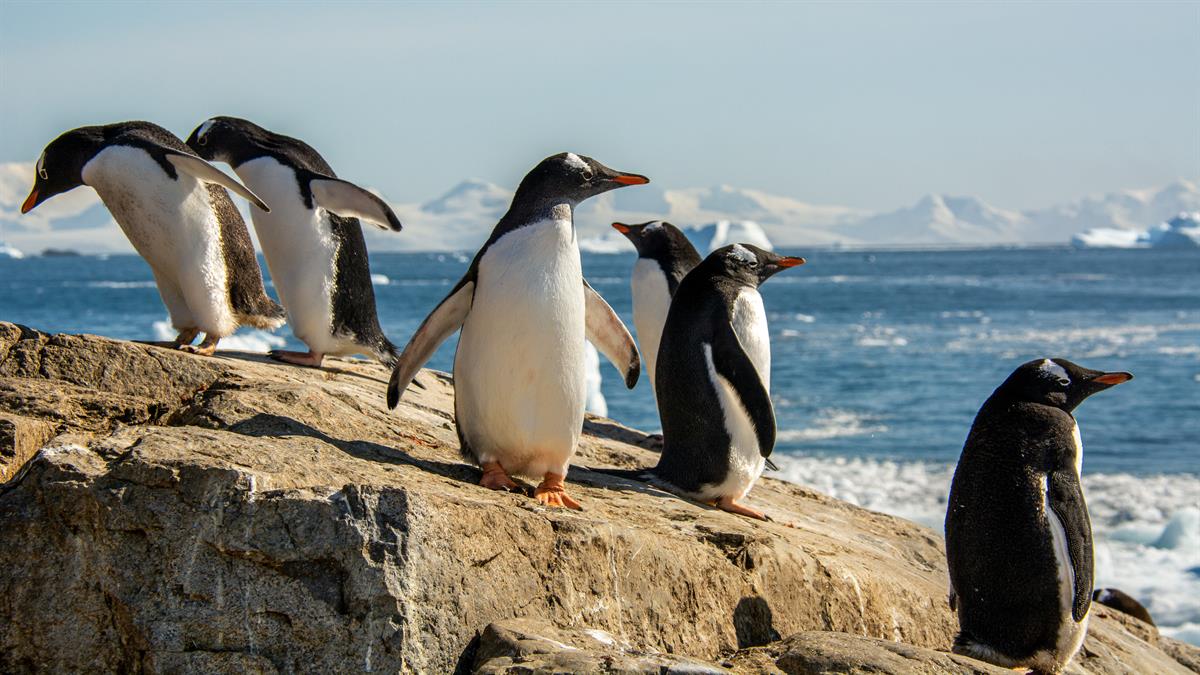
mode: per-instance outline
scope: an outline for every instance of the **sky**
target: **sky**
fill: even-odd
[[[542,157],[565,149],[588,155],[618,169],[646,174],[665,189],[733,184],[818,203],[887,210],[911,204],[928,192],[971,195],[1010,209],[1041,207],[1090,194],[1200,177],[1200,2],[1008,3],[526,3],[30,2],[0,1],[0,161],[34,161],[51,138],[73,127],[132,119],[153,120],[183,137],[209,116],[236,115],[308,141],[346,178],[379,189],[392,202],[425,202],[470,176],[511,187]]]

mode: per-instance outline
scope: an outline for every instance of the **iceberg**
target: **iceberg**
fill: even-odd
[[[718,248],[735,243],[747,243],[768,250],[773,250],[773,246],[763,229],[758,223],[748,220],[722,220],[696,227],[681,228],[683,232],[701,254],[705,256]]]
[[[1094,228],[1072,236],[1071,244],[1078,248],[1147,248],[1170,249],[1200,249],[1200,211],[1182,212],[1173,218],[1143,231],[1115,228]]]

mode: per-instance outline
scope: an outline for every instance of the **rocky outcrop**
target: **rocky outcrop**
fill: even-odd
[[[525,495],[491,492],[475,485],[480,472],[459,459],[448,376],[424,370],[396,412],[383,407],[387,373],[376,364],[335,360],[323,371],[275,364],[258,355],[226,353],[207,359],[149,345],[88,336],[51,335],[0,323],[0,457],[6,481],[0,488],[0,671],[342,672],[350,670],[440,672],[478,668],[482,672],[592,669],[720,669],[808,672],[831,658],[924,658],[988,672],[983,664],[946,655],[956,623],[945,603],[946,574],[941,538],[926,528],[834,500],[799,486],[765,478],[748,502],[774,516],[775,523],[751,522],[597,470],[653,464],[646,435],[601,418],[590,418],[569,481],[585,512],[546,510]],[[1170,672],[1179,662],[1103,610],[1094,617],[1081,672]]]

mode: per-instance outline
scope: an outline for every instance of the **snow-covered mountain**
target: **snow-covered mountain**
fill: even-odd
[[[973,197],[958,197],[939,195],[927,195],[912,206],[885,213],[869,216],[842,229],[849,239],[869,243],[915,245],[938,245],[967,243],[984,245],[1023,242],[1027,221],[1023,213],[1000,209]]]
[[[665,189],[656,184],[614,191],[584,202],[575,215],[580,239],[623,247],[620,240],[611,240],[611,221],[636,222],[662,218],[686,229],[718,223],[752,221],[776,246],[871,245],[917,246],[1067,243],[1075,234],[1094,228],[1143,231],[1182,212],[1200,211],[1200,190],[1193,181],[1179,180],[1163,187],[1095,195],[1048,208],[1023,211],[1004,209],[971,197],[928,195],[910,206],[879,214],[848,206],[819,205],[755,190],[724,185],[705,188]],[[31,163],[0,163],[0,238],[31,254],[48,247],[100,252],[132,250],[93,191],[84,187],[53,198],[23,217],[18,209],[30,186],[34,170]],[[392,203],[405,228],[400,234],[365,228],[371,250],[470,250],[478,247],[507,208],[513,191],[477,178],[463,181],[439,197],[423,203]]]

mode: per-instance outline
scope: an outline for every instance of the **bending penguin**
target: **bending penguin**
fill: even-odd
[[[769,394],[770,348],[768,328],[759,285],[779,271],[805,263],[803,258],[781,256],[748,244],[734,244],[713,251],[681,281],[671,303],[658,352],[656,388],[665,444],[658,464],[650,473],[684,494],[732,513],[767,520],[764,514],[739,503],[760,476],[775,443],[775,418]]]
[[[650,221],[646,223],[631,225],[615,222],[611,226],[632,242],[637,250],[638,258],[634,266],[631,283],[634,323],[643,361],[653,389],[656,378],[655,370],[660,340],[672,297],[684,276],[701,262],[701,257],[686,236],[675,226],[664,221]]]
[[[455,414],[463,454],[479,463],[484,471],[480,484],[491,489],[517,490],[510,473],[541,478],[534,497],[548,506],[581,507],[564,492],[563,481],[582,429],[585,399],[584,341],[589,339],[622,373],[628,387],[633,388],[640,370],[639,356],[631,336],[613,310],[583,279],[572,212],[581,201],[613,189],[650,182],[643,176],[614,171],[591,158],[564,152],[543,160],[521,180],[510,207],[472,261],[466,274],[423,322],[402,353],[390,380],[387,396],[388,407],[393,409],[417,372],[445,339],[462,327],[454,362]]]
[[[225,189],[229,189],[265,211],[268,206],[244,185],[190,152],[183,142],[166,129],[147,122],[134,121],[98,126],[83,127],[66,132],[50,143],[37,161],[35,183],[20,212],[27,213],[51,197],[83,185],[92,186],[136,250],[150,265],[161,297],[178,332],[174,347],[199,354],[212,355],[220,339],[233,333],[241,324],[270,330],[284,324],[284,310],[267,296],[247,227]],[[201,331],[205,335],[199,347],[190,344]]]
[[[243,181],[271,202],[273,209],[252,208],[252,218],[272,279],[296,337],[309,347],[308,353],[282,350],[271,351],[271,358],[299,365],[319,367],[325,355],[365,354],[392,366],[397,356],[396,348],[384,335],[379,324],[366,247],[359,220],[366,220],[385,230],[400,231],[401,223],[383,200],[356,185],[339,179],[319,153],[303,141],[269,131],[246,120],[229,117],[214,117],[194,129],[186,144],[206,159],[228,163]]]
[[[957,611],[960,627],[952,651],[1005,667],[1028,667],[1039,673],[1060,673],[1083,643],[1092,598],[1093,546],[1089,517],[1080,482],[1082,451],[1079,428],[1071,412],[1088,396],[1133,378],[1129,373],[1092,371],[1063,359],[1037,359],[1019,366],[992,394],[979,411],[968,436],[952,482],[945,525],[951,608]]]

